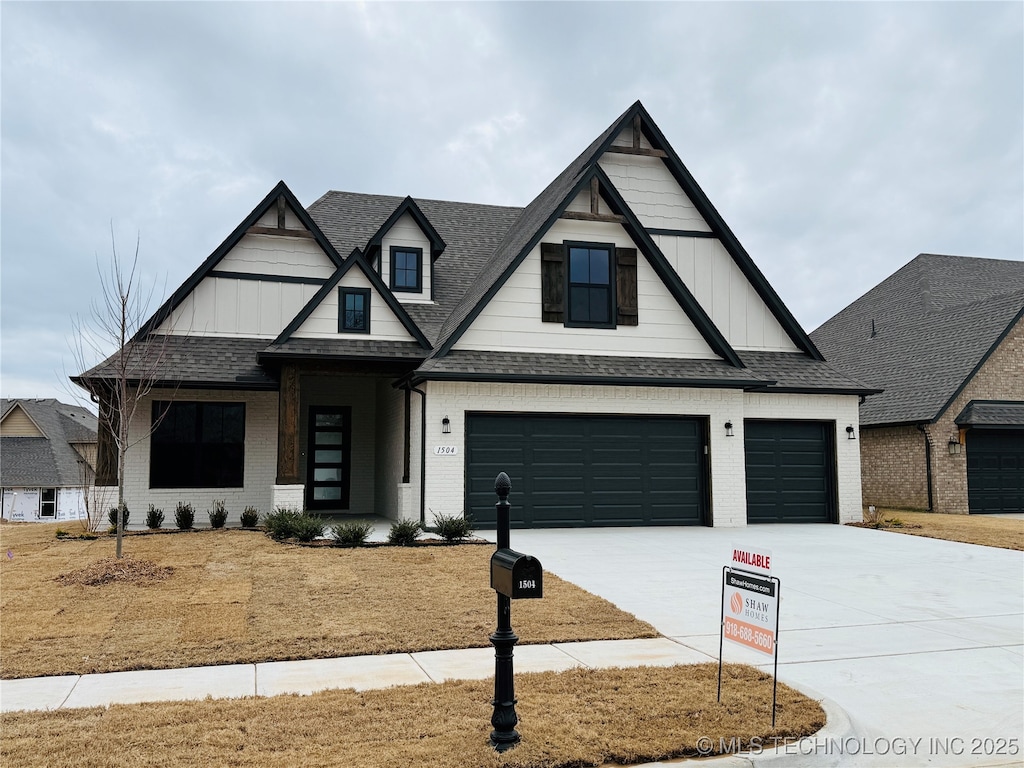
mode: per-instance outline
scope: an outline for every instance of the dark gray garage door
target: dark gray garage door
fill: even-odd
[[[972,429],[967,432],[967,462],[969,511],[973,514],[983,513],[1024,512],[1024,430],[988,430]]]
[[[557,527],[703,524],[705,507],[704,432],[702,420],[667,417],[606,417],[522,414],[467,414],[466,465],[466,507],[480,527],[495,526],[494,478],[503,470],[512,478],[512,524],[517,527]]]
[[[749,420],[744,423],[748,523],[821,523],[835,520],[834,466],[833,455],[833,425],[825,422],[801,422]]]

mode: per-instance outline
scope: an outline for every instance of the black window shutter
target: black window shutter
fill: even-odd
[[[616,248],[616,282],[617,304],[617,325],[638,326],[637,273],[637,250],[633,248]]]
[[[563,243],[541,243],[542,317],[542,321],[549,322],[563,323],[565,314],[564,308],[565,298],[565,267],[566,249]]]

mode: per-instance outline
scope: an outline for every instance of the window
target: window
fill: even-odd
[[[155,426],[151,439],[150,474],[150,488],[219,488],[243,486],[245,413],[245,403],[207,402],[177,402],[155,401],[152,408],[152,422]]]
[[[612,249],[608,246],[603,246],[580,244],[568,244],[569,268],[568,293],[568,325],[608,327],[613,326],[613,316]]]
[[[391,286],[394,291],[415,292],[422,292],[422,249],[416,248],[409,248],[392,246],[390,250],[391,256]]]
[[[370,289],[339,288],[339,332],[345,332],[368,333],[370,317]]]
[[[352,407],[311,406],[309,413],[307,467],[306,506],[310,509],[347,509],[349,505],[351,466],[351,429]]]
[[[55,517],[56,509],[56,488],[41,488],[40,505],[40,513],[41,517]]]

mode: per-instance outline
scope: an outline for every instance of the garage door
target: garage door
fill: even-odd
[[[744,423],[748,523],[815,523],[830,522],[835,519],[833,441],[834,425],[823,422],[799,422],[751,420]]]
[[[466,465],[466,507],[480,527],[495,526],[495,478],[502,470],[512,478],[511,521],[515,527],[631,526],[638,525],[702,525],[705,507],[704,432],[702,420],[671,417],[604,417],[524,414],[467,414]]]
[[[1024,512],[1024,430],[990,430],[972,429],[967,432],[967,464],[969,509],[972,514],[1010,512]]]

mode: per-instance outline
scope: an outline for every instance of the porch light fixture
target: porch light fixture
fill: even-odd
[[[854,427],[851,425],[846,426],[846,432],[849,440],[854,440],[856,439]]]
[[[959,436],[954,434],[950,436],[948,443],[948,450],[950,455],[953,456],[960,454],[962,449]]]
[[[733,425],[731,421],[727,421],[724,426],[725,428],[725,432],[727,437],[731,437],[735,435],[734,434]]]
[[[451,430],[450,421],[447,415],[442,418],[442,434],[450,434]]]

